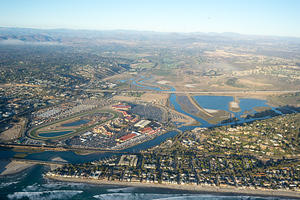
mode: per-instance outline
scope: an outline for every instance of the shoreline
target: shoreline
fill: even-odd
[[[260,189],[245,188],[227,187],[206,186],[194,185],[189,185],[167,184],[150,183],[130,182],[112,181],[81,178],[74,178],[66,177],[52,176],[46,175],[43,177],[59,181],[72,182],[76,182],[92,184],[114,185],[123,186],[145,187],[160,188],[187,191],[203,193],[226,194],[241,195],[267,197],[276,197],[289,198],[300,199],[300,192],[283,190],[272,190],[268,189],[264,190]]]
[[[3,169],[1,173],[0,174],[0,178],[3,177],[13,175],[15,175],[24,171],[36,165],[34,164],[29,164],[23,163],[16,161],[8,161],[7,165],[2,168]]]

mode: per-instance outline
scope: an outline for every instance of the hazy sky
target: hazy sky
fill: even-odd
[[[48,28],[98,29],[99,30],[127,29],[134,30],[147,30],[169,32],[234,32],[248,34],[291,36],[300,37],[300,0],[191,0],[0,0],[0,26],[17,27]]]

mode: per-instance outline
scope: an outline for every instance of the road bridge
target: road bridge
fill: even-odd
[[[90,152],[91,153],[118,153],[129,154],[132,152],[128,152],[121,150],[117,150],[101,149],[97,148],[85,147],[79,148],[81,147],[76,148],[74,147],[60,146],[62,147],[47,145],[38,145],[20,144],[10,144],[0,143],[0,147],[9,148],[34,149],[44,151],[76,151],[80,152],[81,150],[85,154]]]
[[[128,93],[135,92],[157,93],[162,93],[173,94],[171,93],[178,94],[245,94],[249,93],[262,94],[272,94],[279,93],[277,94],[286,93],[293,93],[300,92],[300,90],[252,90],[234,91],[205,91],[201,90],[197,91],[193,90],[194,91],[165,91],[147,90],[102,90],[92,89],[88,89],[84,91],[95,92],[113,92],[117,93],[122,92]]]

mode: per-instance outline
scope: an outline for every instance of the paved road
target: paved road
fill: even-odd
[[[121,150],[113,150],[96,148],[86,147],[79,148],[73,147],[64,146],[66,147],[60,147],[48,145],[37,145],[19,144],[12,144],[0,143],[0,147],[8,148],[12,148],[29,149],[36,149],[46,151],[79,151],[95,153],[95,152],[102,153],[120,153],[129,154],[132,152],[128,152]]]
[[[140,92],[159,93],[171,93],[180,94],[184,93],[193,94],[241,94],[254,93],[258,94],[277,93],[293,93],[300,92],[300,90],[256,90],[238,91],[197,91],[163,91],[145,90],[103,90],[89,89],[85,91],[94,92]]]

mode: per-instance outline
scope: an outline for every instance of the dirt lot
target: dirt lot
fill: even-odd
[[[147,102],[160,105],[166,105],[167,103],[168,97],[169,99],[169,94],[163,94],[151,93],[147,92],[140,97],[124,96],[118,95],[113,97],[113,99],[119,101],[136,102],[140,101],[145,102]]]
[[[20,137],[24,129],[25,123],[26,125],[26,120],[25,118],[21,118],[19,122],[14,124],[11,128],[1,133],[0,134],[0,141],[6,141],[4,142],[14,140]]]

